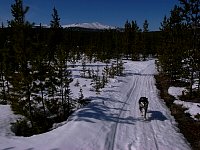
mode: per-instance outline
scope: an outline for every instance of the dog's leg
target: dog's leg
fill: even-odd
[[[145,107],[144,110],[144,119],[146,120],[147,119],[146,114],[147,116],[147,107]]]
[[[140,102],[139,104],[139,109],[141,116],[142,114],[142,108]]]
[[[140,102],[139,107],[141,115],[142,116],[144,116],[145,108],[144,109],[145,105],[143,102]]]
[[[141,112],[141,116],[144,116],[144,112],[142,110]]]
[[[146,121],[146,110],[144,113],[144,118]]]

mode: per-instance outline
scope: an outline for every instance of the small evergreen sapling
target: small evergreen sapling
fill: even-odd
[[[82,88],[80,88],[79,93],[78,104],[79,102],[80,106],[84,105],[84,98],[83,100],[84,96],[83,93]]]
[[[80,84],[78,79],[77,78],[75,85],[74,86],[78,87]]]

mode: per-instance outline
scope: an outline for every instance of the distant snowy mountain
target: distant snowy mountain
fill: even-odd
[[[60,25],[64,28],[80,28],[91,29],[98,30],[113,29],[119,29],[116,27],[111,26],[107,25],[104,25],[98,22],[93,22],[95,23],[78,23],[66,25]],[[40,28],[38,27],[46,28],[50,28],[50,26],[46,24],[37,24],[33,26],[36,28]]]
[[[50,26],[46,24],[35,24],[34,27],[37,28],[41,27],[44,28],[50,28]]]
[[[102,24],[97,22],[93,22],[95,23],[78,23],[66,25],[62,25],[63,28],[76,27],[84,28],[91,29],[102,29],[100,30],[107,29],[116,29],[116,27],[105,25]]]

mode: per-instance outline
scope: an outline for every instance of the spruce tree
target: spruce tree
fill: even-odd
[[[46,84],[48,88],[48,107],[51,113],[58,116],[60,108],[58,107],[62,107],[60,104],[59,99],[62,97],[56,98],[56,97],[58,93],[57,93],[60,89],[58,91],[57,87],[59,83],[58,83],[60,80],[60,78],[58,78],[60,69],[58,65],[59,61],[57,57],[56,56],[58,52],[58,47],[59,47],[61,42],[60,35],[60,24],[59,22],[60,18],[58,17],[58,13],[55,7],[54,6],[52,15],[52,19],[50,22],[50,29],[48,45],[48,51],[46,61],[48,62],[47,67],[47,75]],[[52,109],[53,108],[55,109]]]
[[[49,50],[48,52],[48,56],[49,66],[50,64],[50,63],[55,61],[55,55],[57,46],[60,44],[63,39],[63,31],[60,24],[60,20],[57,9],[54,6],[52,16],[52,20],[50,22],[50,32],[48,46]]]
[[[161,29],[163,37],[162,35],[162,37],[163,43],[162,41],[163,47],[162,45],[163,48],[159,56],[160,57],[160,61],[163,66],[162,67],[164,72],[168,74],[170,77],[171,81],[176,81],[174,80],[179,79],[183,71],[182,66],[183,66],[182,62],[184,49],[184,32],[185,26],[182,22],[182,19],[180,11],[180,7],[176,6],[173,6],[175,7],[171,10],[170,17],[168,18],[164,17],[163,23],[161,24],[162,28]]]
[[[59,110],[58,114],[62,114],[61,118],[59,119],[64,120],[69,116],[69,115],[71,111],[72,107],[71,95],[70,84],[73,80],[71,77],[71,73],[72,72],[67,69],[67,61],[69,57],[69,54],[65,45],[63,41],[63,32],[64,32],[60,24],[60,19],[57,11],[55,7],[53,9],[52,19],[50,24],[52,33],[51,36],[50,50],[51,52],[49,61],[53,64],[52,67],[53,68],[52,73],[53,73],[52,80],[50,80],[52,88],[52,90],[55,90],[54,95],[59,98],[57,99],[53,99],[59,102],[56,104],[61,104],[62,109],[61,107]],[[52,57],[53,55],[53,59],[51,59]]]
[[[150,41],[149,43],[147,37],[149,29],[148,28],[149,24],[147,20],[145,20],[143,26],[143,31],[142,36],[143,34],[142,39],[142,46],[143,44],[142,49],[143,60],[146,60],[147,55],[149,52],[147,51],[150,51],[150,45],[149,47],[150,43]]]
[[[56,10],[55,5],[53,9],[52,19],[50,25],[50,27],[56,29],[61,28],[60,21],[60,20],[57,9]]]
[[[28,11],[30,7],[24,7],[23,5],[23,1],[21,0],[15,0],[15,3],[11,5],[11,10],[13,18],[12,20],[8,22],[11,32],[10,39],[10,51],[13,51],[15,59],[14,58],[15,64],[16,66],[15,71],[12,77],[11,84],[13,85],[13,89],[15,94],[16,101],[15,104],[20,103],[28,103],[28,113],[27,117],[30,119],[32,127],[33,127],[33,114],[31,97],[31,93],[32,81],[33,81],[30,64],[31,48],[32,43],[31,42],[30,32],[32,25],[25,19],[25,15]],[[25,107],[27,105],[26,104],[23,106]],[[20,104],[19,107],[21,107]]]
[[[33,85],[32,94],[33,100],[38,101],[39,106],[40,105],[42,104],[42,110],[43,112],[41,116],[44,118],[44,126],[47,122],[46,121],[47,116],[46,103],[46,101],[48,99],[44,98],[47,97],[47,92],[45,92],[47,89],[47,84],[46,79],[48,74],[47,65],[44,61],[44,60],[43,56],[38,56],[33,63],[32,66],[33,72],[34,70],[33,77],[34,80]]]
[[[125,24],[124,40],[123,44],[124,42],[124,54],[127,58],[128,59],[131,54],[132,37],[131,30],[131,25],[129,21],[127,20]]]
[[[27,5],[24,9],[23,2],[22,0],[15,0],[15,3],[11,5],[11,10],[12,16],[15,18],[9,22],[9,24],[11,27],[15,25],[20,26],[18,25],[22,25],[22,26],[27,23],[28,25],[29,23],[25,21],[25,14],[28,12],[29,8]]]
[[[7,97],[6,82],[7,82],[6,79],[6,73],[5,75],[6,67],[5,61],[6,51],[8,49],[3,48],[1,49],[0,50],[0,100],[1,98],[0,103],[6,104],[7,102]]]
[[[132,49],[131,47],[132,51],[131,53],[132,57],[131,55],[132,60],[137,60],[139,59],[139,55],[141,48],[142,45],[141,40],[142,42],[141,35],[141,30],[138,25],[136,21],[132,21],[131,27],[132,41]]]
[[[150,30],[148,28],[149,24],[147,20],[145,20],[143,26],[143,32],[148,32]]]
[[[199,51],[200,53],[199,46],[199,41],[200,37],[199,36],[199,32],[198,34],[200,27],[200,1],[198,0],[179,0],[181,4],[181,10],[182,16],[184,20],[187,24],[188,27],[191,32],[191,40],[192,40],[190,49],[191,49],[190,53],[191,53],[189,65],[190,65],[190,98],[192,98],[192,91],[193,93],[192,87],[194,78],[194,74],[197,70],[198,72],[200,68],[198,64],[199,64]],[[200,85],[200,80],[199,83]]]

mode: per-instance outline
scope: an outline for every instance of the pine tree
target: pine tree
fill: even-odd
[[[64,117],[65,117],[64,119],[70,115],[72,111],[73,108],[74,110],[74,102],[73,104],[71,96],[72,92],[71,94],[70,84],[73,80],[74,79],[70,78],[71,74],[71,72],[67,70],[66,73],[66,77],[64,83],[65,83],[64,86],[64,90],[65,88],[64,93],[64,107],[63,105],[64,113]]]
[[[124,47],[125,55],[127,58],[127,60],[130,55],[133,58],[135,54],[133,53],[136,53],[135,48],[136,44],[135,42],[136,32],[138,31],[136,31],[138,28],[136,21],[132,21],[131,23],[127,20],[125,24],[124,40]]]
[[[82,61],[82,67],[83,77],[84,79],[86,77],[85,73],[86,75],[86,59],[84,55]]]
[[[128,59],[131,54],[132,37],[131,30],[131,25],[129,21],[127,20],[125,24],[124,40],[124,54],[127,58]]]
[[[148,32],[150,30],[148,28],[149,24],[147,20],[145,20],[143,26],[143,32]]]
[[[57,9],[56,10],[55,5],[53,9],[52,19],[50,25],[51,28],[57,29],[61,28],[60,21],[60,20]]]
[[[136,21],[132,21],[131,27],[132,39],[132,52],[131,54],[132,60],[137,60],[139,59],[139,55],[141,48],[142,45],[141,40],[142,42],[141,35],[141,30],[138,25]]]
[[[42,103],[43,116],[44,120],[44,124],[48,123],[46,121],[47,116],[46,103],[46,101],[48,99],[44,98],[47,96],[47,93],[45,92],[47,88],[47,81],[46,83],[47,71],[48,73],[46,62],[45,64],[43,56],[38,56],[33,63],[32,66],[33,72],[34,70],[33,77],[34,81],[33,83],[32,94],[33,100],[37,101],[40,106],[40,103]]]
[[[28,116],[31,122],[32,128],[33,126],[33,114],[31,96],[31,88],[33,79],[32,77],[30,64],[31,48],[32,42],[31,44],[30,35],[30,31],[32,26],[29,22],[25,20],[25,15],[28,11],[30,7],[24,7],[23,5],[23,1],[21,0],[15,0],[15,4],[11,5],[11,9],[12,15],[14,19],[8,22],[9,26],[11,30],[10,41],[10,51],[14,51],[14,57],[15,57],[14,61],[16,64],[15,72],[12,77],[12,83],[14,92],[17,99],[16,100],[15,104],[21,102],[19,101],[25,99],[25,103],[28,103],[28,112],[29,112]]]
[[[73,85],[77,87],[80,85],[80,84],[78,79],[77,79],[75,84]]]
[[[7,96],[6,92],[7,94],[6,85],[6,81],[7,83],[6,78],[6,73],[5,75],[6,68],[5,55],[7,54],[5,54],[7,49],[3,48],[1,49],[0,50],[0,100],[1,98],[0,103],[6,104],[7,102]]]
[[[52,33],[50,43],[50,49],[51,53],[49,54],[50,56],[50,60],[53,64],[52,68],[54,68],[54,71],[52,72],[54,75],[53,79],[51,82],[51,84],[54,90],[55,90],[54,95],[55,95],[59,98],[55,100],[57,101],[61,104],[62,109],[61,110],[60,108],[58,113],[62,114],[61,119],[61,120],[65,120],[69,115],[72,110],[72,106],[71,95],[70,85],[69,85],[73,80],[71,77],[71,71],[67,70],[67,61],[69,56],[69,52],[66,50],[67,48],[63,42],[63,30],[60,24],[60,19],[57,11],[55,7],[54,6],[53,11],[51,23],[51,27]],[[60,103],[59,101],[60,99],[61,101]],[[53,59],[52,57],[53,55]]]
[[[161,25],[163,27],[161,28],[163,35],[162,39],[163,41],[163,51],[159,54],[161,64],[162,64],[163,71],[169,75],[171,79],[171,81],[174,81],[180,77],[183,71],[182,68],[183,64],[182,64],[184,45],[184,32],[185,26],[182,22],[182,19],[180,11],[180,7],[176,6],[175,5],[172,11],[171,9],[170,17],[167,19],[165,16],[163,22]]]
[[[60,19],[56,8],[54,6],[52,16],[52,20],[50,22],[50,27],[51,31],[49,36],[49,40],[48,47],[49,49],[48,56],[49,66],[50,64],[50,63],[55,61],[55,55],[57,47],[62,41],[63,39],[63,31],[60,24]]]
[[[121,59],[117,66],[118,70],[117,75],[118,75],[122,76],[123,74],[124,68],[123,64],[124,65],[123,61]]]
[[[109,72],[108,62],[106,62],[106,66],[104,67],[103,71],[105,78],[105,82],[107,83],[108,82]]]
[[[24,9],[23,2],[22,0],[15,0],[15,3],[11,5],[11,11],[12,15],[14,18],[14,20],[11,20],[9,23],[10,26],[12,27],[16,25],[18,26],[22,25],[22,26],[27,23],[28,25],[29,23],[25,21],[25,14],[28,12],[29,8],[27,5]]]
[[[129,21],[127,20],[125,24],[125,32],[129,32],[130,28],[131,30],[131,25]]]
[[[8,49],[6,45],[7,45],[7,36],[6,32],[3,28],[5,27],[3,27],[3,23],[2,21],[2,31],[0,28],[0,35],[1,33],[0,40],[0,100],[1,98],[0,102],[1,104],[1,102],[5,104],[7,103],[7,94],[8,90],[6,88],[7,79],[6,78],[6,60]]]
[[[48,43],[48,47],[47,56],[45,61],[47,62],[47,70],[46,77],[45,81],[47,86],[48,92],[48,97],[47,106],[51,114],[57,117],[58,118],[60,112],[61,114],[61,104],[60,99],[62,102],[63,100],[64,99],[61,100],[61,95],[58,96],[60,89],[57,88],[61,79],[58,77],[60,73],[59,71],[61,70],[59,62],[59,58],[57,58],[58,52],[60,45],[61,41],[60,37],[60,26],[59,22],[60,18],[59,19],[57,11],[54,6],[52,15],[52,19],[50,22],[50,29]]]
[[[136,19],[134,22],[132,19],[131,28],[132,32],[141,32],[141,30],[138,25]]]
[[[143,31],[142,36],[143,34],[142,39],[142,46],[143,44],[142,49],[143,60],[147,60],[146,59],[148,52],[149,50],[150,52],[150,45],[149,47],[150,43],[148,41],[147,36],[149,29],[148,28],[149,24],[147,20],[145,20],[143,26]]]
[[[71,97],[70,99],[71,92],[69,84],[74,80],[71,77],[71,71],[67,70],[67,57],[68,55],[63,47],[60,46],[57,51],[57,61],[56,65],[58,69],[58,84],[57,84],[60,90],[61,102],[63,109],[63,115],[64,115],[63,119],[66,119],[67,116],[65,116],[70,114],[69,113],[71,110],[71,106],[70,108],[71,102],[70,103]],[[66,113],[67,111],[67,114]]]
[[[200,27],[200,1],[198,0],[179,0],[181,4],[181,11],[184,21],[186,21],[187,24],[192,35],[191,40],[192,38],[191,52],[189,53],[192,53],[190,57],[190,61],[189,64],[191,69],[190,74],[190,94],[190,98],[192,98],[192,92],[193,92],[192,88],[194,77],[194,72],[199,71],[200,67],[200,66],[196,64],[199,64],[199,57],[198,59],[199,53],[199,34],[198,34]],[[200,79],[200,74],[199,77]],[[200,85],[200,80],[199,83]]]
[[[85,103],[84,98],[83,92],[82,88],[80,88],[79,93],[78,104],[79,102],[80,106],[84,106]]]

